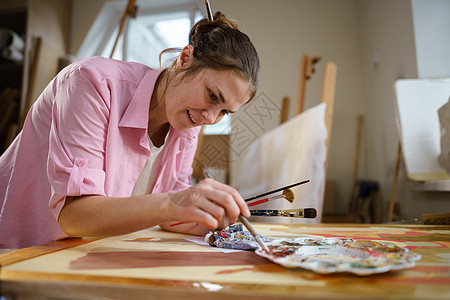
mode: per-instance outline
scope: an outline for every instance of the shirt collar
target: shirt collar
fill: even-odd
[[[151,97],[158,77],[164,69],[149,69],[143,77],[139,83],[133,96],[120,121],[119,126],[147,129],[148,125],[149,110]]]

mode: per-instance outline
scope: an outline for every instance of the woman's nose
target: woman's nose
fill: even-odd
[[[216,123],[219,115],[220,113],[220,109],[210,109],[206,110],[203,110],[202,112],[202,116],[207,125],[211,125]]]

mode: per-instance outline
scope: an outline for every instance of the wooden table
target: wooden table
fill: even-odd
[[[413,268],[366,276],[359,276],[347,273],[338,273],[322,275],[303,269],[287,269],[262,258],[251,251],[235,253],[223,253],[214,248],[200,245],[187,240],[191,236],[167,232],[154,228],[123,236],[92,240],[68,239],[40,246],[23,249],[0,255],[1,268],[0,273],[2,295],[15,296],[19,299],[93,299],[230,299],[234,298],[251,299],[450,299],[450,226],[404,225],[310,224],[272,224],[254,223],[256,230],[263,235],[273,237],[292,237],[308,235],[326,237],[349,237],[385,241],[404,247],[423,256]]]

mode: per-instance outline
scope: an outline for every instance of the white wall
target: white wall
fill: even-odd
[[[412,0],[412,10],[414,23],[415,43],[417,54],[418,76],[420,78],[445,77],[450,77],[450,71],[450,0]]]
[[[95,19],[101,10],[105,2],[108,2],[108,0],[98,0],[94,1],[90,0],[77,0],[72,2],[71,22],[70,35],[70,48],[69,50],[71,55],[76,55],[78,52],[84,39],[93,23],[94,23]],[[120,20],[116,21],[119,22]]]

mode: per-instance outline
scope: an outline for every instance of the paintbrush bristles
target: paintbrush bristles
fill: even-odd
[[[282,194],[287,201],[291,203],[293,203],[295,198],[293,191],[290,189],[285,189]]]
[[[283,193],[278,195],[269,197],[267,198],[254,201],[250,202],[248,205],[249,207],[264,203],[278,199],[282,198],[286,200],[291,203],[293,203],[294,199],[294,194],[292,190],[288,189],[287,189],[283,191]]]
[[[303,184],[310,182],[310,180],[306,180],[280,188],[267,192],[254,196],[251,197],[244,200],[246,202],[248,202],[265,196],[276,193],[283,190],[287,189]]]
[[[303,209],[303,214],[305,218],[316,218],[317,214],[317,210],[313,208],[307,208]]]

